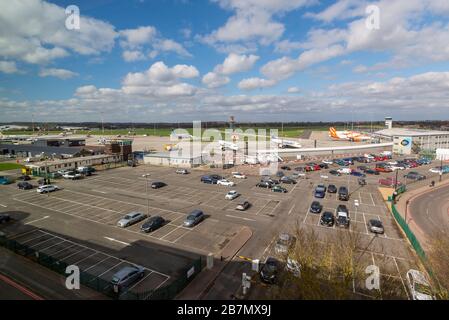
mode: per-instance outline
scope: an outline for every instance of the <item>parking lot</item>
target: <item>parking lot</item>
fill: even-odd
[[[135,264],[128,261],[61,237],[39,229],[35,229],[11,238],[14,240],[27,247],[37,251],[41,254],[45,254],[69,265],[75,265],[83,272],[95,277],[92,281],[94,281],[98,278],[103,279],[107,286],[102,291],[113,291],[112,285],[110,282],[114,274],[125,267],[136,266]],[[139,293],[157,289],[170,280],[170,276],[148,268],[144,268],[144,273],[143,277],[128,288],[129,291]]]

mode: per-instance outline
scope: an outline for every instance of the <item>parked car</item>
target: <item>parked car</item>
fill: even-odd
[[[189,174],[189,171],[186,169],[177,169],[176,172],[176,174],[184,174],[182,175],[186,174]]]
[[[70,171],[65,173],[61,176],[65,179],[75,180],[80,179],[83,177],[82,174],[78,173],[74,171]]]
[[[236,206],[236,208],[235,209],[240,211],[244,211],[248,209],[250,207],[250,203],[248,201],[244,201],[240,203]]]
[[[432,292],[432,289],[429,282],[424,274],[418,270],[410,269],[406,275],[407,285],[410,291],[413,300],[434,300],[435,298]]]
[[[284,170],[288,171],[292,169],[288,166],[281,166],[280,168],[283,170]]]
[[[336,176],[340,176],[342,174],[336,170],[331,170],[330,169],[329,174]]]
[[[271,190],[273,192],[283,193],[287,193],[288,192],[287,189],[282,187],[278,185],[274,186]]]
[[[349,192],[346,186],[341,186],[338,191],[338,199],[342,201],[348,201],[349,199]]]
[[[320,220],[320,224],[324,226],[332,227],[334,224],[335,219],[333,213],[328,211],[325,211],[321,216]]]
[[[141,232],[142,231],[147,233],[156,230],[161,227],[165,224],[165,220],[160,216],[153,216],[149,218],[142,224],[141,228]]]
[[[38,187],[37,190],[38,193],[46,193],[53,192],[59,190],[59,187],[55,185],[42,185]]]
[[[388,173],[394,171],[391,168],[385,165],[376,165],[375,170],[379,172],[381,172]]]
[[[381,174],[377,171],[372,169],[367,169],[363,172],[366,174],[374,175],[378,175]]]
[[[215,179],[208,175],[204,176],[203,175],[200,179],[201,182],[209,184],[217,184],[218,180],[219,179]]]
[[[268,257],[265,262],[260,272],[260,277],[263,282],[267,283],[272,284],[276,283],[278,274],[280,267],[279,269],[280,262],[276,259],[272,257]]]
[[[273,184],[267,181],[261,181],[263,182],[259,182],[256,186],[262,188],[272,188],[273,186]]]
[[[278,176],[279,178],[284,176],[284,172],[282,171],[277,171],[276,174],[277,178]]]
[[[368,169],[368,167],[366,166],[360,165],[362,166],[357,166],[357,169],[364,172],[364,171]]]
[[[152,182],[151,184],[151,188],[154,189],[158,189],[163,187],[167,185],[163,182],[155,181],[157,182]]]
[[[0,214],[0,224],[7,223],[10,221],[11,221],[11,219],[10,215],[6,214]]]
[[[276,185],[280,183],[279,180],[273,179],[270,177],[264,176],[263,178],[262,176],[261,182],[268,182],[272,184],[272,185]]]
[[[280,233],[274,248],[276,254],[284,254],[288,253],[289,249],[293,247],[296,241],[296,239],[291,235],[287,233]]]
[[[352,169],[348,167],[343,167],[338,169],[337,168],[337,172],[339,172],[341,174],[350,174],[352,171]]]
[[[322,163],[318,165],[320,166],[319,167],[322,169],[328,169],[329,168],[328,164]]]
[[[366,174],[356,171],[351,171],[351,172],[350,174],[357,177],[366,177]]]
[[[326,187],[324,185],[320,184],[315,188],[314,195],[314,197],[317,198],[323,198],[325,197]]]
[[[379,184],[384,186],[393,187],[397,185],[397,186],[401,186],[403,184],[399,181],[396,182],[396,179],[391,177],[387,177],[387,178],[380,179],[378,180]]]
[[[31,177],[27,175],[23,175],[19,177],[18,176],[18,180],[24,181],[28,181],[31,180]]]
[[[406,168],[406,166],[402,164],[398,164],[396,165],[390,165],[389,168],[394,171],[397,170],[405,170]]]
[[[328,184],[327,192],[330,193],[337,193],[337,188],[334,184],[330,184],[329,186]]]
[[[323,207],[320,203],[321,202],[315,201],[314,200],[311,204],[309,211],[312,213],[319,213],[321,212]]]
[[[368,228],[370,232],[378,234],[382,234],[384,233],[384,229],[383,225],[381,221],[377,219],[370,219],[368,222]]]
[[[18,188],[22,190],[28,190],[33,188],[33,184],[32,186],[29,182],[23,181],[18,183],[17,184]]]
[[[123,228],[125,228],[141,221],[147,218],[147,215],[140,212],[131,212],[126,215],[121,219],[117,222],[117,226]]]
[[[336,215],[336,222],[335,220],[336,226],[342,227],[349,228],[350,223],[349,212],[346,206],[344,205],[338,205]]]
[[[137,266],[126,266],[121,269],[113,275],[111,282],[114,289],[117,293],[130,286],[139,280],[143,278],[145,273],[143,267]]]
[[[225,199],[228,200],[232,200],[236,198],[241,195],[235,190],[233,190],[229,191],[225,196]]]
[[[296,184],[297,182],[293,179],[287,176],[283,176],[280,180],[282,183],[289,184]]]
[[[298,261],[289,257],[287,257],[286,270],[291,273],[296,277],[299,278],[301,275],[301,267]]]
[[[239,172],[232,172],[232,176],[235,178],[240,179],[245,179],[247,178],[246,175],[243,174]]]
[[[426,176],[418,173],[419,172],[413,171],[411,171],[404,175],[405,178],[412,180],[422,180],[426,179]]]
[[[325,159],[321,161],[323,162],[322,163],[329,165],[333,164],[333,161],[331,160]]]
[[[204,220],[205,216],[202,210],[196,209],[197,210],[193,210],[186,218],[183,224],[186,227],[193,227],[199,223],[203,220]]]
[[[236,184],[232,181],[230,181],[226,179],[222,179],[217,181],[217,185],[229,186],[233,186]]]

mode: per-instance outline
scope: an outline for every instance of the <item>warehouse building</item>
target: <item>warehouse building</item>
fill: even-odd
[[[434,153],[439,148],[449,148],[449,131],[421,130],[423,129],[393,128],[379,130],[373,135],[383,140],[392,141],[393,143],[393,152],[396,154],[406,154],[419,153],[425,151]]]
[[[144,154],[143,159],[145,164],[164,166],[168,166],[184,168],[192,168],[201,165],[202,161],[202,157],[200,156],[195,157],[177,154],[176,152],[159,152],[155,153]]]

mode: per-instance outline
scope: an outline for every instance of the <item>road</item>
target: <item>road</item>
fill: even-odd
[[[445,187],[439,188],[431,192],[419,196],[410,202],[409,207],[409,214],[416,224],[422,231],[422,232],[428,236],[437,231],[444,231],[449,229],[449,186]]]

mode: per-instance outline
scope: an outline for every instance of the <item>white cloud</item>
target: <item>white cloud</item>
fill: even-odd
[[[8,74],[17,73],[18,71],[16,64],[14,61],[0,61],[0,72],[6,73]]]
[[[255,55],[239,55],[234,53],[230,53],[224,60],[223,64],[219,65],[215,67],[214,71],[221,74],[228,75],[240,72],[244,72],[250,70],[257,61],[259,57]]]
[[[156,51],[169,52],[174,52],[181,56],[188,57],[192,57],[192,55],[179,43],[169,39],[162,39],[164,40],[159,40],[155,42],[153,46]]]
[[[39,75],[41,77],[56,77],[62,79],[68,79],[79,75],[76,73],[72,71],[64,69],[52,68],[44,68],[40,70]]]
[[[124,50],[122,54],[123,59],[127,62],[131,62],[141,60],[145,60],[145,56],[141,51],[137,50]]]
[[[297,87],[289,87],[287,91],[289,93],[298,93],[302,91]]]
[[[277,83],[273,80],[269,80],[255,77],[251,78],[249,78],[241,80],[238,85],[239,88],[243,90],[250,90],[257,89],[274,86]]]
[[[67,56],[72,52],[83,55],[94,55],[111,50],[114,45],[116,34],[113,26],[106,22],[81,15],[80,20],[80,30],[72,31],[65,28],[65,22],[66,16],[64,8],[39,0],[22,1],[18,0],[11,0],[0,9],[0,56],[11,59],[19,60],[35,64],[45,64],[55,59]]]
[[[151,26],[143,26],[133,29],[129,29],[121,30],[120,33],[123,39],[120,43],[122,47],[127,48],[134,49],[139,47],[150,43],[156,35],[157,32],[155,27]]]
[[[204,84],[209,88],[217,88],[222,86],[225,85],[230,82],[230,78],[225,76],[222,76],[214,72],[210,72],[206,74],[205,74],[202,79],[202,83]]]

